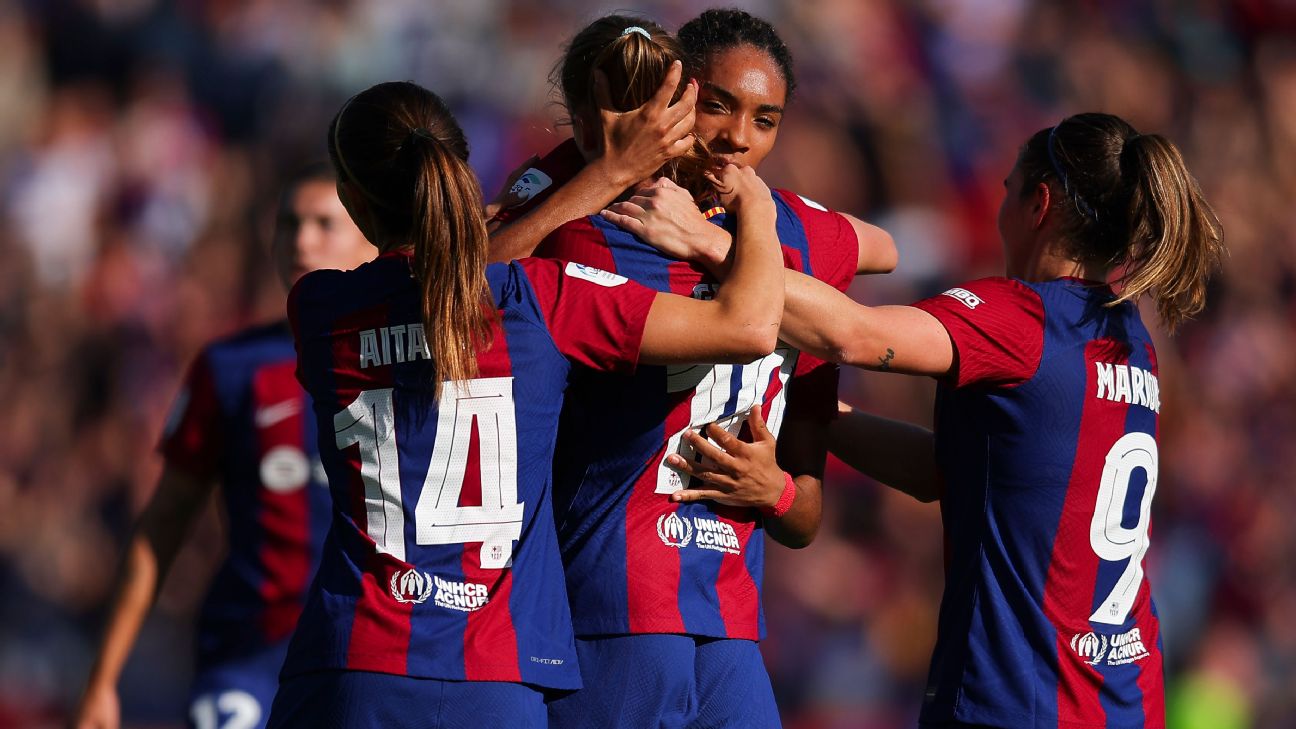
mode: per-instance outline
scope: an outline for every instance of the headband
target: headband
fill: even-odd
[[[637,33],[649,40],[653,40],[649,32],[643,28],[638,26],[629,26],[622,31],[621,36],[625,36],[633,33]]]
[[[1079,212],[1096,223],[1100,221],[1096,211],[1081,198],[1078,192],[1071,189],[1068,178],[1063,170],[1054,150],[1057,131],[1063,122],[1060,122],[1050,130],[1047,142],[1047,152],[1050,163],[1055,173],[1058,177],[1067,195],[1072,198]]]

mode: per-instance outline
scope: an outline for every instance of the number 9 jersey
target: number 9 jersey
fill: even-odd
[[[915,304],[938,319],[948,331],[956,353],[956,374],[939,384],[936,403],[936,458],[944,479],[941,507],[946,539],[946,578],[937,642],[921,718],[924,725],[942,726],[949,722],[1020,727],[1164,727],[1164,697],[1159,625],[1142,562],[1149,547],[1150,507],[1157,483],[1159,384],[1154,347],[1133,303],[1107,306],[1115,297],[1106,285],[1067,278],[1040,283],[995,277],[976,281]]]
[[[301,278],[289,297],[289,312],[298,348],[298,377],[313,399],[321,452],[333,501],[333,519],[319,570],[289,650],[282,678],[318,669],[357,670],[447,680],[520,682],[547,688],[579,688],[570,618],[550,505],[552,456],[562,398],[573,363],[608,371],[633,371],[654,291],[599,270],[538,259],[489,266],[486,274],[499,316],[490,347],[479,354],[476,379],[443,383],[439,396],[421,321],[419,291],[406,253],[389,253],[351,272],[319,271]]]

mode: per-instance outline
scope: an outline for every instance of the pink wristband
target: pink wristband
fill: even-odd
[[[765,515],[780,518],[787,514],[790,510],[794,502],[797,493],[793,477],[790,473],[784,472],[785,480],[785,486],[781,495],[777,503],[771,508],[765,508],[760,511]]]

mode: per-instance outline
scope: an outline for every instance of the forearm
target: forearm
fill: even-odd
[[[932,431],[916,425],[886,418],[855,410],[842,415],[828,428],[828,448],[831,453],[851,467],[869,477],[924,502],[930,502],[939,498],[940,478],[935,461],[934,438]]]
[[[136,640],[141,627],[153,604],[159,582],[158,560],[152,545],[144,535],[137,532],[127,547],[127,552],[120,569],[100,645],[88,682],[90,687],[114,687]]]
[[[546,236],[568,221],[596,213],[611,203],[635,181],[626,179],[599,159],[585,166],[575,177],[556,190],[538,206],[517,220],[493,229],[490,234],[490,262],[505,262],[529,256]]]
[[[817,534],[821,522],[822,510],[821,483],[818,477],[810,475],[799,475],[792,478],[796,489],[796,497],[789,511],[781,517],[767,516],[763,522],[769,535],[782,545],[795,549],[803,548],[811,544]]]
[[[734,245],[730,254],[731,264],[724,285],[720,286],[715,299],[724,314],[725,321],[753,330],[755,334],[772,342],[776,340],[783,309],[782,281],[783,277],[782,253],[778,244],[775,226],[776,212],[772,204],[750,205],[739,218],[738,233],[738,245]]]
[[[164,471],[156,491],[139,519],[118,572],[100,647],[91,676],[90,685],[115,685],[144,621],[193,521],[210,493],[210,481],[195,478],[168,466]]]

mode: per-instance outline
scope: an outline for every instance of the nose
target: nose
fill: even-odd
[[[743,115],[735,115],[732,122],[725,127],[723,134],[725,140],[732,149],[733,152],[741,153],[747,151],[749,147],[748,130],[748,119]]]

